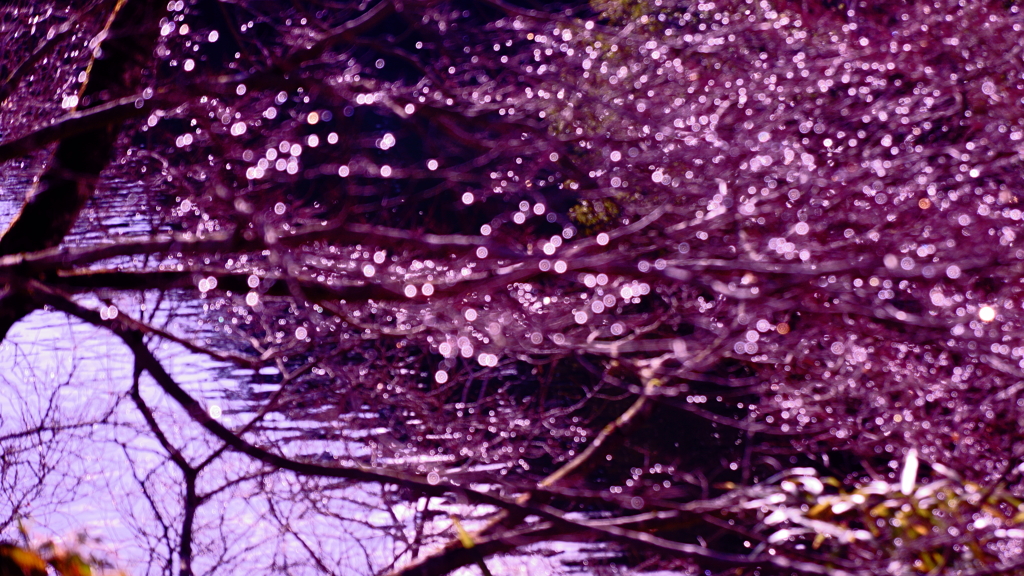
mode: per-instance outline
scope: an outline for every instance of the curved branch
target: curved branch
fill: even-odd
[[[678,542],[619,526],[592,525],[587,522],[566,518],[564,512],[551,506],[540,504],[525,505],[491,494],[451,483],[430,481],[426,477],[348,463],[337,466],[326,466],[293,460],[251,444],[211,417],[201,405],[174,380],[144,343],[143,334],[119,318],[103,319],[98,312],[84,308],[63,295],[36,281],[29,284],[30,293],[42,304],[47,304],[96,326],[104,327],[118,336],[133,352],[139,365],[149,373],[161,388],[183,408],[192,420],[237,451],[263,463],[304,475],[401,486],[432,496],[455,493],[474,503],[494,506],[524,516],[536,516],[551,523],[564,532],[584,531],[613,540],[671,554],[702,559],[707,565],[726,567],[768,565],[809,574],[844,576],[868,576],[870,572],[840,570],[825,565],[778,556],[752,556],[723,553],[695,545]]]

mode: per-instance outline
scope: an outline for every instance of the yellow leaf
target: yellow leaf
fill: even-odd
[[[462,526],[458,519],[453,515],[449,517],[451,518],[459,540],[465,549],[470,549],[474,547],[475,543],[472,537]]]
[[[45,561],[32,551],[8,544],[0,544],[0,576],[47,576],[47,565]]]

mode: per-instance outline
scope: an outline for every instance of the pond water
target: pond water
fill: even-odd
[[[3,537],[15,538],[19,517],[34,539],[73,543],[81,534],[88,537],[83,548],[134,574],[176,573],[183,505],[183,475],[170,460],[132,399],[133,356],[113,334],[51,310],[39,310],[16,324],[0,347],[0,513]],[[210,459],[196,480],[198,493],[208,495],[196,514],[194,570],[198,573],[279,572],[310,574],[324,571],[369,574],[387,572],[399,556],[406,562],[413,554],[406,542],[423,540],[420,554],[452,536],[449,514],[469,514],[467,505],[442,498],[405,498],[400,492],[376,485],[310,480],[268,470],[230,453],[214,455],[221,448],[145,375],[140,380],[141,394],[168,439],[192,465]],[[153,340],[149,344],[178,382],[228,426],[241,426],[252,417],[252,398],[276,391],[280,375],[270,368],[257,372],[223,364],[171,342]],[[252,441],[277,447],[287,455],[329,454],[333,456],[363,456],[379,427],[372,424],[376,414],[339,414],[332,426],[362,421],[345,440],[327,442],[305,433],[327,424],[312,414],[308,421],[295,421],[271,412],[269,422]],[[106,294],[124,315],[152,317],[152,323],[187,337],[203,337],[198,328],[203,303],[156,294]],[[536,546],[532,555],[488,559],[489,568],[500,574],[558,573],[566,571],[564,560],[580,566],[608,553],[599,546],[573,543]],[[117,203],[135,194],[119,182],[104,187],[82,218],[104,215],[108,234],[138,235],[152,229],[152,222],[136,201]],[[25,165],[3,170],[0,223],[12,217],[29,179]],[[84,295],[77,302],[92,309],[107,305],[94,295]],[[100,235],[77,234],[69,241],[80,245],[102,240]],[[469,529],[481,525],[483,509],[462,522]],[[474,566],[459,573],[477,573]]]

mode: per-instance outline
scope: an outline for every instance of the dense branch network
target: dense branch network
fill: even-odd
[[[381,2],[371,5],[169,2],[166,7],[126,0],[98,3],[93,13],[13,7],[42,23],[31,31],[7,23],[0,92],[5,112],[0,123],[0,161],[31,185],[0,241],[0,337],[37,311],[55,310],[117,337],[138,366],[127,396],[142,418],[134,424],[164,455],[148,474],[137,444],[121,441],[154,521],[152,572],[192,574],[253,549],[227,542],[228,519],[205,516],[217,499],[248,492],[265,498],[253,513],[295,546],[265,566],[277,571],[296,561],[322,573],[343,557],[354,572],[434,575],[548,542],[598,540],[660,556],[654,567],[854,575],[888,570],[1010,572],[1021,541],[1019,420],[1022,248],[1018,247],[1022,78],[1019,9],[995,3],[861,3],[844,11],[818,9],[806,2],[594,3],[543,12],[505,3]],[[209,394],[183,385],[164,346],[204,355],[231,374],[233,387]],[[302,526],[303,510],[350,529],[360,554],[320,544]],[[179,514],[154,497],[160,472],[181,480]],[[186,415],[195,431],[169,433],[174,416]],[[33,434],[0,428],[0,445]],[[372,532],[391,557],[361,543]]]

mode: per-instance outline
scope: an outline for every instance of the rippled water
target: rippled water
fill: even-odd
[[[73,541],[77,534],[88,534],[87,550],[100,553],[133,574],[162,574],[167,557],[175,554],[182,501],[182,478],[150,431],[130,396],[133,379],[133,358],[126,346],[111,333],[51,310],[39,310],[16,324],[0,347],[0,450],[6,450],[0,489],[0,529],[13,537],[12,513],[21,514],[34,538]],[[300,480],[289,474],[266,474],[244,458],[228,454],[214,460],[200,475],[198,490],[216,492],[197,512],[195,572],[257,570],[273,571],[282,558],[304,558],[309,545],[349,573],[371,573],[389,565],[400,552],[388,531],[409,529],[424,500],[396,500],[377,486]],[[269,368],[258,372],[225,365],[169,342],[150,343],[175,379],[228,426],[240,426],[251,417],[252,402],[277,390],[280,374]],[[375,413],[332,414],[332,426],[351,426],[341,441],[318,440],[316,431],[327,424],[312,410],[299,421],[271,412],[259,442],[277,446],[288,456],[323,453],[332,457],[358,457],[369,453],[367,442],[380,430]],[[105,215],[103,228],[83,227],[68,240],[78,246],[116,235],[141,235],[152,229],[152,220],[130,188],[112,181],[81,214],[84,221]],[[201,460],[219,447],[144,375],[140,390],[168,438],[192,463]],[[607,552],[588,544],[561,543],[542,546],[544,554],[487,560],[493,572],[505,574],[556,573],[564,570],[564,559],[582,564]],[[139,318],[144,307],[156,325],[171,326],[176,333],[198,338],[203,303],[152,294],[136,297],[132,308],[119,301],[120,312]],[[0,223],[11,219],[30,179],[26,165],[8,166],[1,173]],[[269,519],[275,515],[292,516],[288,525],[309,539],[307,543],[280,536],[280,527]],[[464,512],[464,504],[434,497],[429,504],[432,510]],[[443,512],[426,531],[438,534],[451,526]],[[79,297],[78,303],[94,309],[103,304],[93,295]],[[314,573],[313,566],[296,564],[293,573]],[[40,427],[47,429],[18,440],[10,437]],[[475,566],[459,573],[475,574]]]

